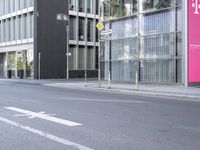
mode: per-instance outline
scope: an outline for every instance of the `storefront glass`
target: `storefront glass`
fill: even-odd
[[[110,71],[112,80],[123,81],[135,81],[135,74],[138,63],[139,65],[138,69],[140,82],[161,83],[181,83],[182,79],[181,74],[182,70],[182,10],[181,3],[175,3],[175,1],[169,0],[144,0],[139,2],[140,9],[136,9],[138,5],[137,1],[119,0],[111,0],[102,3],[102,6],[106,6],[101,10],[108,10],[108,12],[104,14],[105,30],[112,29],[111,39],[102,40],[101,45],[101,53],[102,74],[104,79],[107,79],[109,70]],[[131,10],[129,14],[127,11],[132,1],[135,7],[136,5],[135,11]],[[110,17],[109,15],[109,11],[108,6],[110,6]]]

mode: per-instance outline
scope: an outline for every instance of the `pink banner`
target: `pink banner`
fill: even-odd
[[[189,83],[195,83],[200,82],[200,0],[187,0],[189,1],[188,4],[188,77]]]

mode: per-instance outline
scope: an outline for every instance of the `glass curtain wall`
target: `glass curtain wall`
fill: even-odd
[[[0,16],[3,15],[14,12],[15,11],[16,11],[27,8],[28,7],[32,7],[34,3],[34,0],[0,0]]]
[[[86,0],[79,0],[79,12],[86,12],[86,6],[85,8]]]
[[[139,82],[162,83],[181,83],[182,45],[182,10],[181,1],[169,0],[139,0],[138,2],[135,0],[104,0],[101,5],[101,12],[105,25],[105,30],[110,28],[112,31],[111,38],[106,40],[101,40],[101,58],[102,78],[107,79],[109,69],[111,72],[112,80],[123,81],[135,81],[135,73],[137,66],[137,62],[139,65]]]
[[[73,11],[77,11],[77,7],[76,0],[69,0],[69,10]]]

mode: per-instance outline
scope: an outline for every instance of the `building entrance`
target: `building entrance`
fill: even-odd
[[[4,54],[0,54],[0,78],[5,77],[5,56],[7,55]]]

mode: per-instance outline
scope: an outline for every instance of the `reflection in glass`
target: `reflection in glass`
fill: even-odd
[[[137,0],[110,0],[111,14],[112,18],[120,17],[125,16],[131,15],[132,14],[136,12],[138,7],[137,4]]]
[[[85,12],[85,0],[79,0],[79,12]]]
[[[93,29],[93,19],[88,19],[87,30],[87,40],[90,42],[94,40],[93,35],[94,32],[93,31],[94,27]]]
[[[77,11],[77,7],[76,0],[69,0],[69,10],[73,11]]]
[[[87,70],[91,70],[95,68],[93,67],[94,65],[94,51],[92,47],[88,47],[87,52]]]
[[[76,32],[77,34],[76,29],[76,23],[77,25],[76,21],[76,17],[72,16],[70,16],[70,25],[69,36],[70,40],[76,40]]]
[[[143,3],[143,10],[155,9],[159,9],[166,8],[171,6],[173,0],[143,0],[142,5]]]
[[[95,0],[87,0],[87,13],[93,13],[93,1]]]
[[[84,70],[85,58],[84,60],[85,57],[84,52],[85,48],[82,46],[80,46],[78,50],[78,69],[80,70]]]
[[[85,29],[84,31],[85,27],[85,18],[81,18],[80,16],[79,21],[79,39],[80,41],[84,41],[85,39]]]
[[[76,68],[76,46],[70,46],[69,49],[69,69],[71,70],[75,70]]]

